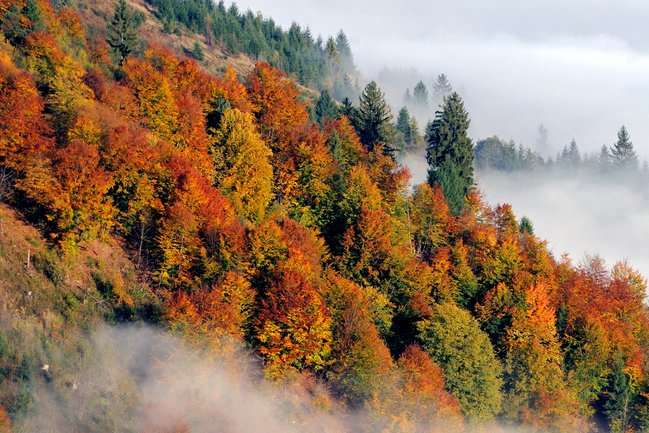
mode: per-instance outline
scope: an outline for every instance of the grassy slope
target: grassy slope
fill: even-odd
[[[119,244],[113,240],[105,242],[93,241],[82,246],[76,256],[63,258],[50,248],[37,230],[27,224],[10,208],[0,204],[0,405],[16,418],[23,415],[32,396],[33,386],[46,384],[55,393],[64,393],[73,386],[75,372],[83,359],[89,330],[102,321],[131,321],[143,319],[156,320],[159,302],[146,284],[138,280],[136,270]]]

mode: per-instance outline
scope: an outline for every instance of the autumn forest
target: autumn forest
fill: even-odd
[[[78,387],[74,374],[89,356],[88,338],[100,324],[125,326],[143,324],[172,335],[209,357],[233,364],[250,357],[258,381],[273,387],[300,386],[321,413],[366,414],[354,431],[407,433],[496,431],[549,432],[649,432],[649,311],[645,303],[646,280],[624,261],[610,266],[595,256],[584,261],[553,255],[530,221],[508,205],[489,206],[474,178],[474,143],[468,134],[470,118],[460,94],[448,91],[418,141],[425,149],[429,181],[412,186],[409,170],[398,162],[405,131],[375,82],[362,83],[344,32],[324,42],[298,26],[286,31],[267,18],[206,1],[0,0],[0,433],[36,432],[29,422],[45,389],[57,401],[69,401]],[[77,427],[59,431],[99,432],[122,431],[110,422],[129,413],[126,396],[117,404],[101,400],[73,421]],[[172,425],[149,424],[131,431],[155,433],[204,432],[192,422],[192,413],[181,413]],[[239,433],[225,425],[218,431]]]

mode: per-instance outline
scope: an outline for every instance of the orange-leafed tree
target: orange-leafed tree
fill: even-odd
[[[505,414],[512,419],[540,429],[554,429],[558,431],[573,431],[586,427],[579,400],[574,392],[566,387],[562,367],[563,359],[555,325],[556,319],[555,311],[550,304],[546,286],[540,283],[528,288],[525,294],[526,308],[517,311],[507,332],[506,343],[505,381],[508,395],[505,401]]]
[[[320,291],[322,282],[320,278],[321,269],[320,264],[323,245],[313,232],[300,226],[287,218],[282,223],[282,242],[285,247],[285,256],[279,260],[270,273],[261,283],[265,287],[260,296],[255,328],[255,337],[258,352],[265,358],[267,375],[272,378],[282,377],[296,370],[310,369],[319,370],[325,366],[331,352],[331,319]]]
[[[272,148],[274,152],[280,153],[287,150],[290,145],[293,133],[307,123],[308,115],[305,106],[298,101],[298,92],[294,83],[281,72],[265,63],[258,63],[248,78],[248,88],[253,111],[258,119],[262,135]]]

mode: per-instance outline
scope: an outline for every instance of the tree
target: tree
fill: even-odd
[[[413,125],[411,119],[410,115],[407,108],[403,107],[398,114],[396,126],[397,131],[401,133],[406,146],[412,146],[414,142],[414,136],[412,128]]]
[[[429,98],[428,91],[425,85],[422,81],[419,81],[414,88],[413,97],[414,97],[414,101],[417,106],[421,108],[428,108],[428,102]]]
[[[107,28],[107,41],[111,47],[115,50],[118,56],[118,63],[121,66],[129,55],[136,49],[139,42],[138,35],[138,29],[141,24],[141,18],[127,5],[126,0],[118,0],[113,16]]]
[[[222,116],[219,129],[214,132],[214,144],[210,146],[215,168],[215,182],[230,198],[238,214],[252,221],[257,221],[262,218],[272,197],[272,188],[273,174],[270,162],[271,152],[262,140],[255,128],[253,118],[250,113],[244,113],[236,109],[226,109]]]
[[[443,303],[435,306],[431,318],[420,322],[418,326],[420,343],[442,369],[449,391],[458,399],[463,412],[470,419],[479,421],[492,419],[501,410],[502,398],[500,389],[502,384],[502,369],[487,335],[481,330],[477,321],[466,311],[451,303]]]
[[[338,108],[336,103],[327,90],[323,90],[320,95],[316,103],[314,111],[315,111],[315,118],[319,125],[323,127],[327,120],[331,120],[335,119],[338,115]]]
[[[464,198],[474,184],[473,173],[473,161],[474,155],[472,142],[467,133],[470,121],[461,98],[457,93],[453,94],[446,98],[441,111],[437,111],[434,121],[430,123],[427,129],[427,161],[429,165],[428,181],[431,186],[441,185],[450,206],[455,214],[459,214],[464,206]]]
[[[628,131],[625,126],[622,126],[618,133],[618,139],[616,143],[611,146],[611,157],[615,165],[619,168],[637,168],[638,162],[638,158],[635,152],[633,144],[630,139]]]
[[[368,150],[372,151],[376,145],[383,144],[387,151],[393,150],[391,141],[393,137],[391,133],[391,128],[392,115],[383,93],[375,81],[371,81],[365,88],[360,97],[360,105],[358,111],[358,130],[361,141]]]
[[[452,87],[446,75],[443,73],[437,76],[437,78],[433,86],[434,97],[438,100],[442,100],[452,93],[453,91]]]

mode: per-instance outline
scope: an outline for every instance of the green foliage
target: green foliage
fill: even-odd
[[[301,83],[322,90],[326,89],[332,92],[334,97],[341,100],[345,97],[354,97],[357,93],[355,82],[357,74],[346,35],[341,30],[331,45],[323,46],[321,39],[314,39],[309,29],[293,24],[287,32],[272,20],[250,11],[242,12],[234,3],[227,8],[223,0],[217,3],[211,0],[147,0],[150,4],[157,8],[157,14],[164,23],[167,30],[171,31],[179,25],[183,25],[190,30],[206,36],[209,41],[213,40],[221,42],[228,50],[235,53],[242,52],[257,60],[264,61],[293,75]]]
[[[335,119],[338,115],[339,110],[336,103],[327,90],[323,90],[320,95],[316,103],[314,108],[315,120],[320,126],[324,126],[327,121]]]
[[[116,53],[118,57],[118,63],[121,66],[129,55],[137,49],[139,42],[138,29],[141,24],[142,18],[126,4],[126,0],[118,0],[113,16],[107,27],[107,41]]]
[[[203,50],[199,42],[195,41],[192,48],[190,52],[190,55],[195,59],[199,61],[203,61],[205,57],[204,51]]]
[[[420,344],[443,370],[448,389],[459,401],[463,411],[470,419],[481,421],[493,419],[500,412],[502,401],[501,389],[502,383],[502,369],[487,335],[481,330],[477,321],[466,311],[450,303],[435,306],[432,317],[421,322],[418,327]]]
[[[475,165],[478,170],[495,170],[505,172],[512,172],[518,170],[531,170],[544,164],[543,158],[536,154],[529,148],[517,147],[513,141],[506,142],[495,136],[480,140],[476,144],[474,152],[475,156]]]
[[[470,121],[461,98],[456,92],[445,99],[442,110],[437,112],[434,121],[429,124],[426,135],[427,147],[427,161],[429,165],[428,178],[429,184],[434,185],[438,184],[442,186],[446,197],[453,212],[457,215],[464,207],[464,197],[473,186],[473,147],[471,139],[467,135]]]
[[[392,113],[386,101],[383,93],[375,81],[371,81],[365,88],[360,97],[360,102],[355,122],[361,141],[368,150],[372,151],[374,147],[380,144],[384,145],[386,151],[390,152],[396,150],[393,148],[394,132],[392,125]]]
[[[614,164],[615,164],[619,167],[628,169],[631,168],[637,168],[638,164],[638,158],[635,152],[633,144],[630,139],[628,131],[625,126],[622,126],[618,132],[618,140],[611,148],[611,156]]]

